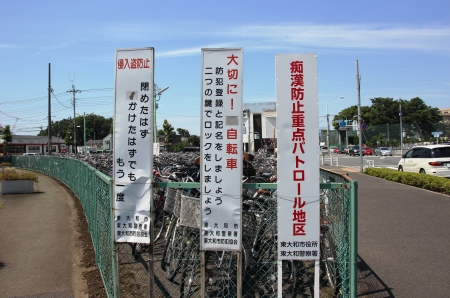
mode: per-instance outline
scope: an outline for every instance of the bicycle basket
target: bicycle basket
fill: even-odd
[[[200,199],[198,198],[182,195],[181,196],[181,208],[180,221],[180,225],[193,228],[200,228]]]
[[[177,189],[173,188],[167,188],[166,196],[164,206],[164,211],[171,212],[173,212],[176,198],[177,193]],[[166,181],[169,182],[170,182],[170,180]]]
[[[173,215],[178,218],[180,217],[181,203],[181,190],[177,188],[174,203],[173,211]]]

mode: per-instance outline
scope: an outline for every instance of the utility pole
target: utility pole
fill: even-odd
[[[52,155],[52,145],[51,126],[51,65],[49,62],[48,67],[48,154],[51,155]]]
[[[358,129],[359,141],[360,155],[360,172],[363,172],[363,162],[362,143],[362,133],[361,124],[362,120],[361,115],[360,93],[360,84],[361,76],[359,75],[359,71],[358,60],[356,60],[356,75],[357,91],[358,111],[358,124],[357,122]]]
[[[76,120],[75,122],[76,116],[76,100],[75,93],[77,93],[81,92],[80,90],[76,90],[73,84],[73,80],[72,83],[72,89],[67,91],[73,93],[73,109],[74,109],[73,113],[74,117],[73,121],[74,139],[74,153],[76,154]]]
[[[400,125],[400,135],[401,147],[400,149],[401,153],[400,155],[402,158],[403,154],[403,134],[402,121],[402,117],[401,102],[399,104],[399,109]]]

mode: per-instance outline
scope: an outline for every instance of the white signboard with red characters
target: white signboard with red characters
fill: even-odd
[[[318,260],[320,253],[320,191],[318,157],[318,141],[317,136],[319,127],[318,98],[317,65],[317,59],[315,54],[287,54],[283,55],[276,55],[277,122],[278,186],[278,260]]]
[[[242,115],[243,99],[243,48],[232,48],[228,49],[202,49],[202,78],[201,101],[201,203],[201,250],[216,250],[239,251],[241,247],[242,230],[241,217],[242,176],[243,170],[242,135],[243,119]]]
[[[144,48],[142,49],[121,49],[116,51],[115,72],[115,93],[114,134],[113,138],[114,150],[113,165],[114,189],[113,206],[114,214],[114,226],[115,242],[150,243],[151,237],[150,231],[152,198],[152,189],[151,185],[152,179],[153,133],[154,67],[154,48]]]

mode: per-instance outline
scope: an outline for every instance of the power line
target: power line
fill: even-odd
[[[51,89],[51,92],[54,97],[58,102],[60,105],[66,108],[71,108],[69,107],[68,107],[62,104],[56,96],[53,91],[53,89]]]

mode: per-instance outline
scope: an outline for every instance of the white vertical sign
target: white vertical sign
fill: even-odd
[[[284,55],[276,55],[276,73],[278,158],[278,260],[318,260],[320,252],[320,202],[319,197],[320,191],[318,157],[319,151],[317,134],[319,129],[317,67],[317,59],[315,54],[288,54]]]
[[[154,67],[154,48],[144,48],[142,49],[121,49],[116,51],[115,72],[115,92],[113,172],[114,182],[114,195],[113,200],[115,241],[123,242],[150,243],[150,230],[152,198],[152,190],[151,185],[152,179],[153,133]]]
[[[201,102],[201,223],[201,250],[218,250],[239,251],[241,247],[241,203],[243,166],[242,141],[242,133],[243,119],[242,115],[243,101],[243,48],[238,48],[228,49],[202,49],[202,79]]]

